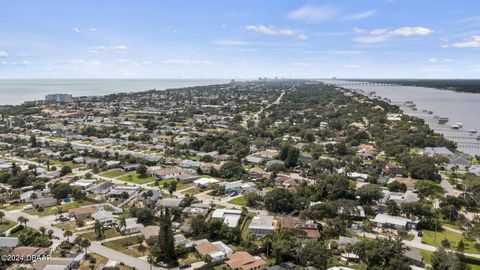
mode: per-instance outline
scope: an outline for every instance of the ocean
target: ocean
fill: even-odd
[[[17,105],[29,100],[43,100],[47,94],[59,93],[70,94],[74,96],[99,95],[103,95],[121,92],[133,92],[144,91],[153,89],[162,90],[172,88],[177,88],[227,83],[229,79],[0,79],[0,105]]]

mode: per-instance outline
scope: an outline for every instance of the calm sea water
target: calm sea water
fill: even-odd
[[[424,119],[429,126],[436,131],[443,134],[447,138],[457,142],[458,149],[472,155],[480,155],[480,140],[476,140],[480,133],[473,134],[469,131],[474,130],[480,132],[480,94],[458,92],[421,87],[401,86],[363,86],[354,88],[359,88],[367,92],[375,92],[377,96],[390,99],[393,104],[399,105],[404,112],[410,115]],[[441,117],[445,117],[449,118],[449,122],[444,125],[439,125],[435,115]],[[407,107],[403,106],[406,101],[413,101],[417,108],[415,111]],[[459,130],[452,130],[451,124],[462,123],[464,127]],[[325,81],[331,83],[339,83],[334,81]],[[430,115],[428,111],[434,112]]]
[[[59,93],[71,94],[74,96],[97,95],[103,95],[120,92],[128,92],[143,91],[153,89],[162,90],[172,88],[218,84],[229,82],[229,80],[223,79],[0,79],[0,105],[22,104],[24,101],[44,99],[46,94]]]

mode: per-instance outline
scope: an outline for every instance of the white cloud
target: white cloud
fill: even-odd
[[[354,27],[353,30],[355,33],[363,33],[365,30],[361,28],[357,27]]]
[[[249,43],[245,41],[241,40],[237,40],[221,39],[222,40],[217,40],[213,42],[214,44],[219,45],[236,46],[241,46],[248,45]]]
[[[96,46],[92,46],[88,47],[87,51],[91,53],[98,53],[104,51],[110,51],[120,53],[125,53],[129,48],[128,46],[124,45],[118,45],[110,46],[98,45]]]
[[[200,65],[209,65],[213,64],[213,62],[209,60],[195,60],[177,59],[167,59],[169,60],[164,60],[160,62],[160,64],[173,65],[187,66]]]
[[[388,29],[375,29],[369,32],[371,33],[368,34],[373,35],[382,35],[388,33]]]
[[[4,57],[8,56],[8,53],[4,51],[0,51],[0,57]]]
[[[0,61],[0,65],[8,65],[8,62],[4,61]]]
[[[428,28],[422,27],[402,27],[397,29],[396,29],[391,32],[393,35],[402,36],[423,36],[428,35],[432,33],[432,30]]]
[[[308,36],[304,34],[299,34],[298,36],[297,34],[297,39],[300,40],[302,40],[303,41],[308,39]]]
[[[33,63],[29,61],[25,60],[21,61],[16,61],[9,63],[12,65],[28,66],[33,65]]]
[[[246,29],[250,31],[259,33],[272,36],[292,36],[296,34],[293,30],[286,28],[282,29],[278,29],[272,26],[256,25],[248,25],[247,24]]]
[[[367,11],[359,13],[348,15],[342,18],[342,20],[346,21],[361,20],[368,18],[374,15],[375,13],[375,11],[374,10],[370,10],[368,11]]]
[[[428,61],[432,63],[436,63],[437,61],[437,59],[435,58],[429,58]]]
[[[339,11],[338,9],[330,5],[326,5],[320,6],[309,4],[303,6],[288,13],[287,16],[289,19],[296,20],[304,21],[313,23],[318,22],[326,21],[336,17]]]
[[[93,28],[88,29],[92,32],[97,32],[97,29],[92,27]]]
[[[99,61],[94,59],[66,59],[68,60],[64,60],[57,62],[61,65],[74,66],[82,65],[83,66],[98,66],[102,64],[103,63]]]
[[[467,39],[462,42],[460,42],[452,44],[452,47],[459,48],[480,48],[480,36],[473,36],[468,39]]]
[[[77,27],[73,27],[72,30],[77,33],[80,33],[80,29]]]
[[[376,43],[385,41],[390,39],[394,37],[400,37],[423,36],[430,35],[433,31],[431,29],[423,27],[401,27],[392,30],[386,29],[375,29],[369,32],[369,35],[360,37],[354,38],[354,41],[361,43]]]

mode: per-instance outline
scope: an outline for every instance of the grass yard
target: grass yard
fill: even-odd
[[[0,224],[0,232],[4,232],[13,227],[18,223],[15,223],[15,222],[3,219],[3,220]]]
[[[125,172],[123,170],[119,169],[114,169],[112,170],[111,170],[101,173],[100,176],[110,178],[116,178],[120,176],[125,175]]]
[[[200,191],[197,187],[193,187],[195,188],[191,188],[183,191],[180,193],[187,195],[187,194],[194,195],[195,195],[201,192]]]
[[[93,231],[82,234],[80,235],[83,237],[92,241],[98,240],[102,240],[111,238],[116,237],[121,235],[120,233],[113,229],[106,229],[104,232],[104,237],[100,239],[101,238],[97,238],[97,236],[95,232]]]
[[[13,204],[3,205],[4,208],[3,209],[7,211],[15,210],[19,210],[24,208],[25,206],[30,205],[32,204],[30,203],[22,203],[20,204]]]
[[[64,231],[69,230],[73,232],[75,232],[77,227],[75,221],[67,221],[65,222],[60,222],[53,225],[55,227],[63,230]]]
[[[141,257],[146,255],[144,254],[148,254],[148,250],[145,245],[145,251],[140,251],[138,246],[139,242],[137,236],[131,236],[129,237],[128,237],[112,241],[104,242],[104,246],[111,248],[123,253],[136,257]]]
[[[63,214],[67,212],[71,209],[80,207],[94,204],[94,202],[84,200],[82,201],[76,201],[56,206],[46,208],[42,211],[40,212],[36,209],[24,210],[23,212],[28,213],[26,214],[36,215],[42,217],[51,215],[55,215],[57,212],[57,208],[61,208]]]
[[[438,232],[437,233],[435,242],[435,232],[433,231],[424,230],[423,233],[422,242],[433,246],[442,247],[441,242],[444,238],[448,239],[451,245],[450,249],[456,250],[459,242],[462,238],[465,245],[464,253],[475,253],[480,254],[480,251],[475,248],[475,242],[464,239],[463,235],[459,233],[447,230],[443,230]]]
[[[246,206],[247,202],[243,196],[242,196],[235,198],[227,202],[241,206]]]
[[[136,172],[131,172],[118,178],[116,179],[123,181],[130,182],[138,184],[144,184],[149,183],[155,181],[155,178],[154,178],[150,176],[142,176],[140,175]]]
[[[475,258],[471,257],[466,257],[468,261],[467,262],[467,263],[470,268],[470,270],[480,270],[480,259]],[[433,252],[425,250],[420,250],[425,262],[429,264],[431,264],[431,257],[433,253]]]

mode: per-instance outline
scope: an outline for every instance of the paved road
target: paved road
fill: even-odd
[[[446,195],[453,196],[458,196],[457,191],[456,193],[454,189],[451,185],[446,179],[442,179],[441,183],[440,183]]]
[[[142,260],[117,251],[107,247],[103,246],[97,241],[92,241],[91,245],[88,249],[89,252],[94,252],[109,259],[124,263],[124,264],[137,269],[142,270],[147,270],[151,268],[147,261]],[[37,216],[27,214],[18,210],[12,211],[5,211],[5,218],[9,220],[17,222],[18,217],[22,216],[28,219],[27,226],[35,229],[39,229],[40,227],[44,227],[48,230],[53,230],[54,234],[52,234],[60,239],[53,239],[52,242],[53,242],[51,247],[52,251],[56,249],[61,242],[65,239],[63,235],[63,231],[61,229],[54,227],[43,219]],[[150,269],[161,270],[166,270],[166,268],[158,267],[153,267]],[[75,237],[71,237],[72,241]]]

